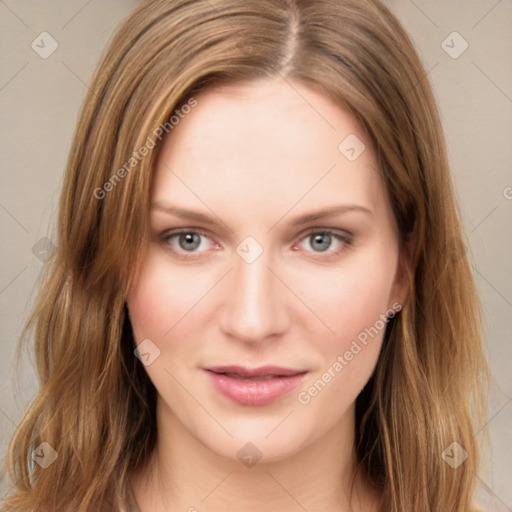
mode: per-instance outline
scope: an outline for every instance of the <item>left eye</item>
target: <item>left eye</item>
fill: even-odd
[[[342,250],[344,246],[351,244],[351,236],[347,233],[338,233],[327,230],[322,231],[315,231],[308,234],[302,239],[301,243],[308,242],[310,247],[313,248],[313,252],[321,253],[328,252],[331,254],[335,254]],[[338,246],[336,249],[329,251],[332,246],[334,241],[338,242]]]

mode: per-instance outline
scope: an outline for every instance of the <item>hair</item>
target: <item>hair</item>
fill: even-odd
[[[375,371],[356,401],[356,437],[357,471],[363,471],[382,492],[381,511],[470,512],[480,459],[475,430],[485,423],[488,371],[483,343],[481,309],[465,247],[460,215],[451,182],[443,133],[435,101],[426,73],[407,33],[386,6],[375,0],[153,0],[142,2],[120,26],[95,73],[78,122],[67,165],[59,207],[56,249],[48,262],[34,309],[24,328],[17,348],[18,363],[23,342],[32,334],[40,388],[10,442],[6,463],[13,485],[1,510],[12,512],[70,510],[82,512],[101,507],[109,495],[120,501],[131,470],[143,467],[156,444],[156,390],[134,353],[135,346],[125,302],[130,287],[137,275],[148,240],[150,194],[162,127],[171,135],[170,116],[207,87],[278,78],[301,83],[322,92],[355,117],[372,142],[399,231],[402,250],[410,242],[409,296],[399,314],[390,320]],[[32,461],[31,452],[46,441],[59,453],[56,461],[44,470]],[[443,461],[442,452],[457,441],[469,456],[456,470]]]

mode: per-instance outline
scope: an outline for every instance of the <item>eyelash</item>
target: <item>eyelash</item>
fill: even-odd
[[[342,244],[336,250],[332,251],[328,249],[324,252],[308,251],[319,255],[323,259],[330,259],[337,256],[353,243],[353,236],[350,232],[336,230],[325,228],[313,228],[303,235],[298,242],[300,242],[318,234],[329,235],[334,239],[338,240]],[[181,259],[186,260],[196,259],[201,257],[201,253],[189,252],[181,250],[176,250],[171,247],[170,240],[183,234],[197,234],[203,237],[209,238],[207,234],[201,229],[177,229],[179,230],[168,231],[160,235],[159,239],[164,247],[169,249]],[[328,256],[323,256],[325,254]]]

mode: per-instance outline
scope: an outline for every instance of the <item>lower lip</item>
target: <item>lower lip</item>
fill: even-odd
[[[299,384],[306,372],[290,376],[281,376],[265,380],[256,380],[237,378],[222,374],[218,374],[210,371],[206,371],[214,387],[218,391],[224,396],[241,405],[256,406],[260,406],[269,404],[275,401],[289,392]]]

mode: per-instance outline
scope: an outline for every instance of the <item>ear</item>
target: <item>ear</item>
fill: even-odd
[[[394,281],[390,298],[391,305],[397,302],[402,305],[404,305],[408,298],[414,276],[414,255],[417,238],[415,228],[400,244],[399,249],[399,254],[395,276],[395,281]]]

